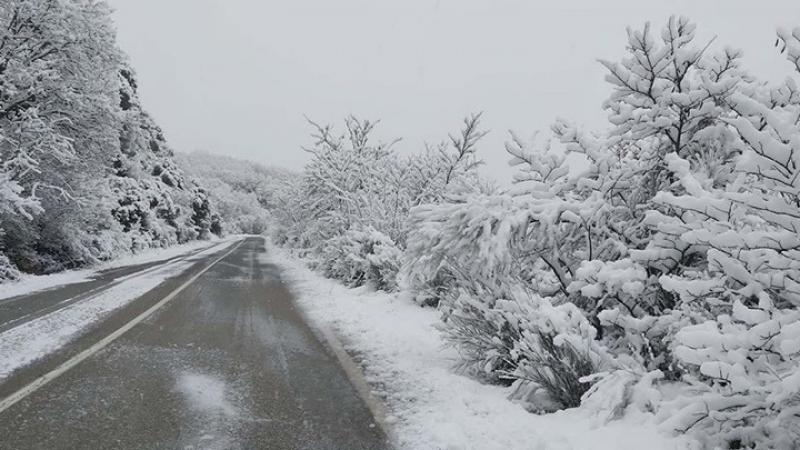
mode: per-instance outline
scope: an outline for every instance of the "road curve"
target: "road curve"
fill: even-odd
[[[0,449],[307,449],[380,450],[389,448],[387,439],[332,354],[319,341],[292,304],[291,294],[282,282],[277,267],[263,262],[264,242],[262,238],[247,238],[241,245],[202,274],[164,306],[103,349],[0,413]],[[122,324],[175,289],[176,280],[152,291],[121,317],[115,317],[106,328]],[[42,373],[42,369],[18,376],[12,389],[21,388]],[[12,388],[0,386],[1,400]],[[221,255],[209,256],[208,263]]]

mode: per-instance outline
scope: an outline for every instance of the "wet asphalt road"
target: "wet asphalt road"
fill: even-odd
[[[350,450],[390,448],[381,430],[334,357],[317,338],[292,305],[292,298],[276,267],[262,262],[259,257],[265,250],[262,238],[248,238],[233,252],[211,268],[164,307],[98,353],[0,414],[0,449],[337,449]]]

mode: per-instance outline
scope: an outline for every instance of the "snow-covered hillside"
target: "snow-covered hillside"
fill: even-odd
[[[173,160],[173,154],[162,132],[139,102],[135,72],[117,46],[109,7],[103,2],[83,1],[10,0],[0,4],[0,163],[0,282],[16,279],[21,272],[42,274],[80,267],[152,247],[162,247],[222,233],[219,218],[208,201],[207,192],[195,181],[186,177]]]

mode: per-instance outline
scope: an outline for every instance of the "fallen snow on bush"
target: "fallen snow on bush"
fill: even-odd
[[[605,416],[599,418],[577,408],[548,415],[534,415],[508,399],[510,388],[482,384],[452,370],[459,360],[455,351],[446,347],[436,326],[440,322],[437,311],[420,307],[402,296],[369,291],[364,288],[350,289],[313,273],[303,263],[285,250],[270,248],[268,260],[282,269],[285,281],[290,283],[300,306],[314,324],[332,329],[342,340],[350,353],[360,355],[367,380],[375,394],[383,398],[390,412],[389,422],[401,448],[420,450],[429,449],[465,450],[518,449],[564,450],[569,449],[622,450],[694,448],[688,440],[670,438],[659,433],[647,414],[604,423]]]

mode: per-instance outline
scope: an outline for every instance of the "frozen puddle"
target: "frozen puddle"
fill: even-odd
[[[189,419],[181,436],[181,444],[177,447],[185,450],[200,449],[230,449],[239,448],[234,439],[241,412],[230,399],[231,393],[224,380],[207,374],[184,372],[178,375],[176,382],[176,391],[180,393],[188,407],[187,415]]]

